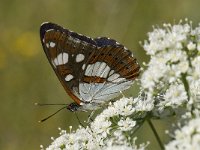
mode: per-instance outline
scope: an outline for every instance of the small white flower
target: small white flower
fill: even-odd
[[[149,39],[150,42],[145,41],[144,48],[147,52],[147,54],[153,55],[158,51],[165,49],[165,48],[167,44],[163,39],[165,37],[166,33],[166,31],[161,29],[155,29],[154,32],[152,32],[148,33]]]
[[[104,138],[106,138],[109,133],[110,127],[112,123],[106,118],[108,117],[103,114],[101,114],[99,115],[95,118],[94,122],[91,123],[91,128],[94,133],[95,131],[95,134],[99,134]]]
[[[124,120],[125,119],[121,119],[118,123],[119,127],[122,131],[128,131],[132,129],[136,124],[136,121],[134,121],[128,117]]]
[[[141,111],[146,112],[151,111],[154,107],[154,99],[151,97],[154,97],[150,94],[152,93],[148,93],[144,95],[139,95],[138,97],[133,100],[136,100],[137,101],[135,107],[137,111]]]
[[[168,72],[169,68],[170,67],[166,65],[166,63],[167,61],[165,57],[159,55],[158,57],[156,56],[157,57],[152,56],[150,61],[148,66],[149,66],[147,70],[142,74],[141,81],[141,85],[144,89],[148,89],[149,91],[153,91],[157,83],[160,82],[160,78],[161,78]]]
[[[189,42],[187,46],[188,50],[195,50],[196,48],[196,44],[192,43],[194,42]]]
[[[132,104],[133,104],[133,98],[124,98],[126,97],[122,98],[114,103],[113,106],[116,110],[117,114],[119,114],[123,116],[128,116],[132,114],[134,111],[135,113],[135,109]]]
[[[118,115],[118,113],[116,109],[114,108],[116,107],[113,107],[112,103],[107,109],[103,110],[104,111],[100,114],[104,115],[105,118],[110,118],[110,117]]]
[[[185,102],[186,102],[188,97],[187,98],[187,94],[183,85],[181,84],[172,84],[166,91],[165,95],[164,96],[164,100],[159,102],[158,106],[159,106],[161,110],[166,107],[170,107],[169,106],[173,108],[176,108],[180,106]]]

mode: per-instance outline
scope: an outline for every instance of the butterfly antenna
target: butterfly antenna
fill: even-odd
[[[43,106],[56,105],[68,105],[66,104],[59,104],[55,103],[49,104],[37,103],[34,104],[37,106]]]
[[[65,107],[67,106],[63,107],[58,110],[54,113],[43,119],[37,122],[41,122],[40,123],[45,121],[53,116],[65,108],[67,108]]]

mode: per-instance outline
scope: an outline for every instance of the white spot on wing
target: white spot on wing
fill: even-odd
[[[46,43],[46,47],[49,48],[49,43]]]
[[[120,82],[127,80],[124,78],[117,78],[111,82],[117,82],[115,83]]]
[[[76,56],[76,62],[80,62],[84,60],[85,56],[83,54],[79,54],[77,55]]]
[[[50,29],[45,32],[55,31],[54,30],[54,29]]]
[[[111,70],[109,74],[109,76],[114,73],[114,70]]]
[[[65,77],[65,81],[69,81],[74,78],[73,75],[69,74]]]
[[[84,70],[86,65],[84,63],[82,66],[82,70]]]
[[[99,62],[95,62],[97,63],[93,64],[94,66],[92,72],[92,76],[97,76],[97,73],[101,63]]]
[[[66,64],[68,61],[68,53],[60,53],[54,60],[54,62],[56,66]]]
[[[108,81],[112,81],[116,79],[120,76],[120,75],[116,73],[112,75],[108,78]]]
[[[105,69],[106,65],[105,61],[104,63],[103,61],[100,65],[98,70],[96,76],[100,76],[103,72],[103,69]]]
[[[56,44],[54,42],[50,42],[50,44],[49,44],[51,48],[55,47]]]
[[[62,60],[63,57],[61,56],[63,56],[61,52],[57,57],[58,62],[58,66],[59,65],[63,63],[63,58]]]
[[[87,76],[91,76],[93,65],[88,65],[86,69],[85,74]]]
[[[63,53],[63,64],[66,64],[68,61],[68,56],[69,58],[68,53]]]
[[[107,65],[104,70],[103,72],[100,76],[100,77],[107,78],[107,76],[110,70],[110,67]]]
[[[74,42],[76,43],[80,43],[80,40],[76,38],[74,38]]]
[[[110,71],[110,67],[108,65],[107,66],[105,62],[97,62],[93,64],[87,66],[85,74],[87,76],[95,76],[100,77],[107,78],[108,74]]]

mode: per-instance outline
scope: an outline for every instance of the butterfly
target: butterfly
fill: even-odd
[[[106,103],[117,97],[122,93],[119,92],[126,90],[132,85],[135,78],[139,76],[140,67],[132,53],[132,52],[125,47],[121,44],[114,40],[106,37],[91,38],[74,32],[64,28],[56,24],[52,23],[42,23],[40,30],[40,35],[41,41],[43,48],[48,60],[68,95],[75,101],[67,106],[67,109],[74,111],[82,111],[95,110],[102,107]]]

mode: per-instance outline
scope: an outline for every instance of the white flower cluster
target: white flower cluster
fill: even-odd
[[[189,121],[186,125],[179,129],[175,130],[174,140],[170,141],[166,146],[165,144],[165,149],[168,150],[199,150],[200,148],[200,118],[198,117]]]
[[[175,109],[189,102],[192,94],[194,95],[193,91],[190,91],[190,86],[193,86],[191,82],[196,82],[196,80],[200,80],[200,25],[194,29],[192,27],[192,23],[187,21],[184,24],[181,20],[180,23],[176,25],[166,24],[163,25],[163,29],[159,28],[155,28],[152,32],[148,33],[148,40],[145,41],[143,46],[145,50],[151,57],[150,61],[147,65],[148,67],[143,73],[141,79],[141,87],[145,92],[149,99],[154,100],[154,111],[157,111],[159,115],[166,109]]]
[[[64,130],[61,130],[60,135],[60,137],[56,138],[48,148],[45,149],[47,150],[67,150],[71,149],[75,150],[94,149],[98,149],[98,143],[95,143],[98,141],[94,140],[94,139],[89,128],[80,128],[75,131],[77,132],[72,132],[68,133]]]
[[[104,150],[115,149],[120,149],[144,150],[147,145],[143,144],[138,147],[135,144],[135,139],[130,137],[128,140],[124,133],[127,132],[132,133],[133,129],[138,127],[137,123],[134,119],[134,117],[145,117],[146,111],[150,111],[153,106],[139,97],[134,99],[132,98],[122,98],[112,104],[110,102],[110,106],[97,116],[93,122],[88,127],[84,128],[81,127],[74,132],[70,133],[66,133],[66,131],[61,131],[61,136],[54,140],[51,145],[46,150],[55,150],[68,149],[80,150],[83,149],[94,150],[106,149]]]
[[[98,115],[95,119],[91,124],[91,128],[95,134],[96,133],[98,134],[95,136],[100,136],[100,138],[105,137],[109,134],[110,134],[111,129],[113,132],[113,126],[115,129],[114,131],[117,132],[119,131],[124,132],[129,131],[127,132],[133,131],[134,128],[137,128],[137,122],[134,120],[137,118],[141,119],[143,122],[142,118],[144,118],[145,117],[147,112],[152,110],[151,109],[153,108],[153,104],[146,101],[142,99],[141,100],[142,96],[140,96],[134,99],[132,98],[122,98],[112,104],[99,115]]]

